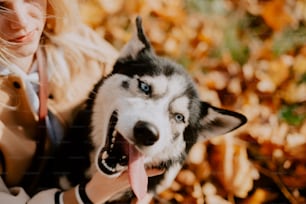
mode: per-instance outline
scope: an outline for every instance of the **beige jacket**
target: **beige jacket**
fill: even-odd
[[[0,173],[3,177],[0,177],[0,204],[8,203],[13,204],[25,204],[26,202],[30,204],[40,203],[54,203],[54,197],[55,189],[42,192],[30,199],[23,189],[18,186],[24,174],[30,166],[36,148],[35,139],[35,132],[38,119],[37,113],[32,113],[26,91],[26,85],[18,76],[10,74],[0,76],[0,163]],[[55,114],[65,126],[70,123],[73,116],[82,103],[86,100],[88,94],[98,80],[110,70],[105,70],[105,65],[101,65],[94,61],[88,61],[88,68],[74,77],[71,82],[69,87],[63,87],[64,91],[52,89],[54,88],[49,86],[49,93],[48,106],[49,110]],[[64,96],[63,93],[70,94],[70,99]]]

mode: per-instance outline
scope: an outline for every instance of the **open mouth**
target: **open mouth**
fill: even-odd
[[[127,168],[128,162],[128,143],[123,137],[115,128],[116,125],[118,120],[118,114],[115,110],[111,116],[109,121],[107,137],[105,146],[104,146],[99,154],[98,163],[99,168],[105,173],[109,175],[112,175],[118,173],[122,171]]]
[[[118,121],[118,114],[115,110],[111,115],[109,123],[106,143],[99,154],[98,163],[100,170],[109,175],[115,175],[127,169],[128,170],[129,182],[133,191],[138,199],[142,199],[146,195],[148,182],[148,178],[146,174],[144,162],[144,156],[136,149],[134,145],[128,143],[119,132],[115,128]]]
[[[9,40],[10,42],[17,43],[26,43],[32,41],[33,37],[34,37],[35,31],[32,31],[25,34],[26,35],[19,36],[15,38]]]
[[[129,143],[116,129],[116,125],[118,121],[118,115],[117,111],[114,111],[111,116],[109,122],[107,136],[106,140],[105,145],[99,153],[98,162],[98,166],[101,171],[108,175],[116,175],[122,171],[127,170],[130,184],[133,191],[137,198],[141,200],[145,196],[147,192],[148,182],[148,178],[146,172],[146,168],[144,162],[144,155],[136,149],[134,145]]]

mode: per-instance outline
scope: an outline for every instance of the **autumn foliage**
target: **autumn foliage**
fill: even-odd
[[[306,2],[301,0],[163,0],[80,0],[83,20],[118,49],[131,37],[132,31],[131,20],[137,15],[142,16],[145,30],[157,53],[174,59],[185,66],[197,83],[201,98],[217,106],[235,110],[246,115],[248,119],[248,124],[229,134],[212,139],[205,143],[196,145],[191,151],[185,166],[180,172],[170,188],[158,195],[151,203],[193,203],[222,204],[235,203],[248,204],[271,203],[306,203]]]

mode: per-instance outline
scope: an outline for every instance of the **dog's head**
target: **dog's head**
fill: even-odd
[[[134,168],[129,163],[137,161],[144,166],[162,168],[174,162],[181,162],[192,145],[200,138],[205,139],[226,133],[237,128],[246,122],[246,118],[238,113],[214,107],[200,100],[197,93],[195,84],[186,72],[183,67],[170,60],[157,56],[154,52],[142,29],[141,19],[137,17],[136,22],[137,32],[122,50],[119,58],[115,64],[113,72],[98,85],[95,103],[93,111],[93,136],[94,144],[100,144],[96,158],[98,168],[107,175],[116,175],[129,167]]]

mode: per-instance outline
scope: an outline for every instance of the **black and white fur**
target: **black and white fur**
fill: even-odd
[[[61,161],[61,172],[66,172],[64,177],[61,177],[60,184],[64,186],[68,183],[72,186],[89,179],[96,170],[110,176],[117,176],[123,171],[127,169],[127,158],[117,141],[111,141],[111,135],[120,135],[126,141],[135,145],[138,150],[145,155],[145,164],[147,168],[156,168],[165,169],[164,174],[149,178],[148,191],[152,194],[157,193],[169,186],[180,169],[192,145],[199,141],[207,140],[213,136],[222,135],[239,127],[246,122],[246,118],[238,113],[218,108],[200,100],[194,83],[182,66],[168,59],[157,56],[154,52],[142,29],[141,20],[138,16],[136,20],[136,32],[134,36],[122,50],[120,55],[114,66],[112,73],[97,84],[89,96],[86,106],[79,114],[68,136],[64,139],[60,155]],[[132,194],[128,188],[127,191],[111,199],[127,203]],[[115,149],[112,155],[108,155],[110,147]]]

